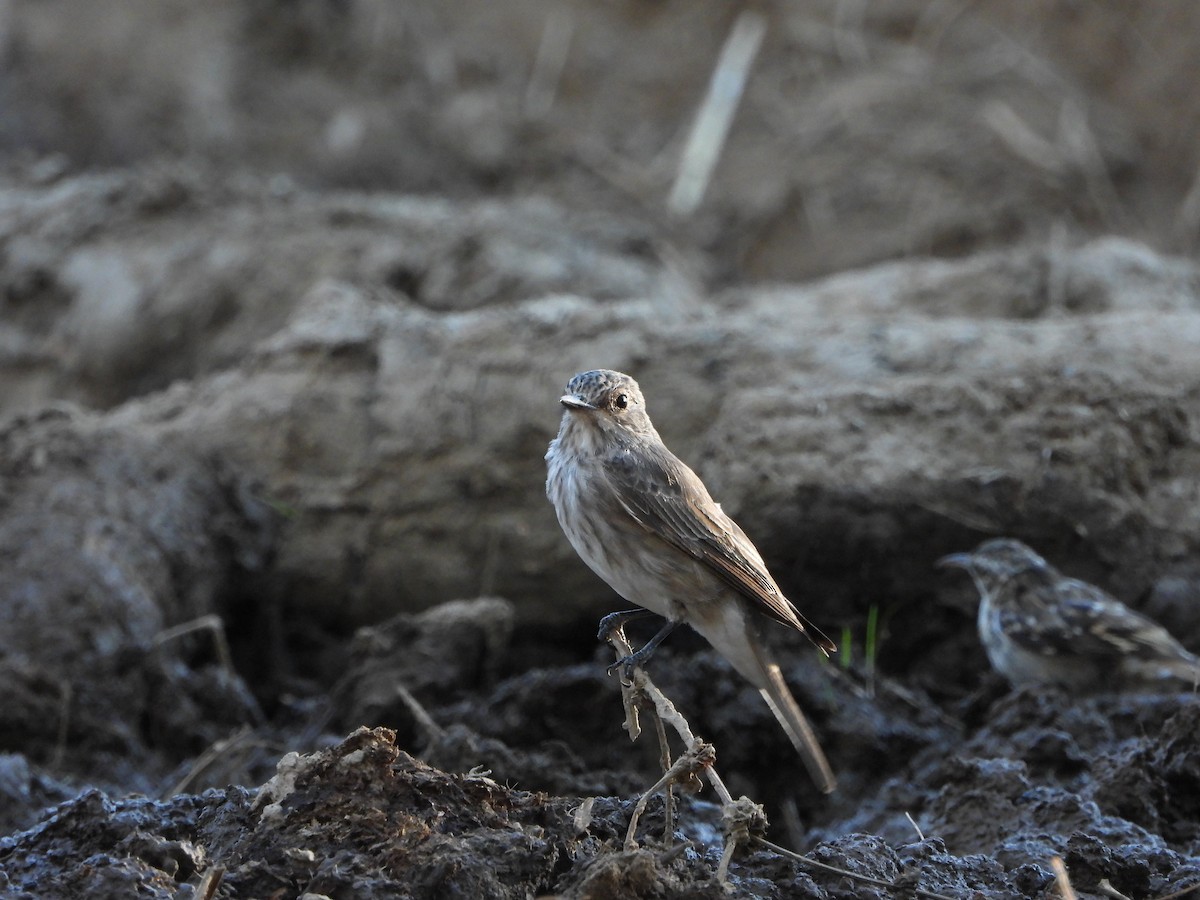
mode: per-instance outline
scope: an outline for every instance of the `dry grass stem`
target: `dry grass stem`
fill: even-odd
[[[195,900],[212,900],[223,879],[226,867],[217,865],[207,869],[197,885],[194,894]]]
[[[250,740],[253,730],[244,725],[227,738],[216,741],[197,758],[183,778],[162,795],[164,798],[186,793],[199,774],[221,758],[233,755],[235,752],[248,750],[252,748],[269,746],[264,742]]]
[[[707,93],[694,122],[683,152],[676,180],[668,200],[668,208],[674,215],[688,215],[695,211],[703,198],[724,145],[747,81],[747,75],[766,33],[766,19],[758,13],[744,9],[735,21],[723,47],[709,84]]]
[[[1096,892],[1106,897],[1114,898],[1112,900],[1130,900],[1130,898],[1113,887],[1107,879],[1102,879],[1096,889]]]
[[[209,614],[172,627],[159,632],[154,639],[155,646],[161,646],[168,642],[198,631],[206,630],[211,632],[215,651],[220,665],[232,676],[235,672],[223,621],[220,617],[214,614]]]
[[[1051,866],[1055,876],[1056,885],[1063,900],[1077,900],[1077,896],[1071,885],[1066,867],[1061,857],[1055,856],[1050,860]]]
[[[802,855],[762,838],[758,837],[757,842],[762,846],[780,855],[794,860],[807,867],[850,879],[895,891],[902,896],[908,894],[928,900],[955,900],[955,898],[918,888],[913,888],[907,885],[901,885],[850,871],[826,864]]]
[[[531,74],[524,97],[524,114],[530,118],[541,118],[549,112],[555,100],[562,74],[568,58],[570,45],[575,29],[574,15],[564,7],[554,6],[548,12]]]
[[[919,839],[922,843],[925,841],[925,837],[921,829],[912,816],[907,810],[905,816],[913,827]]]
[[[396,684],[395,689],[396,693],[412,714],[419,727],[425,735],[427,741],[431,743],[445,736],[445,730],[435,722],[424,707],[411,693],[407,688],[402,685]]]

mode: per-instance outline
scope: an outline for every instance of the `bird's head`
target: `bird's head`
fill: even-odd
[[[565,408],[564,427],[569,423],[585,430],[605,434],[622,435],[655,434],[654,429],[647,412],[643,395],[636,381],[628,375],[611,370],[600,369],[579,373],[569,381],[559,403]]]
[[[1049,567],[1047,562],[1028,546],[1014,539],[996,538],[984,542],[971,552],[951,554],[938,560],[937,565],[944,568],[962,568],[974,579],[982,594],[990,591],[1019,574],[1029,571],[1046,571]]]

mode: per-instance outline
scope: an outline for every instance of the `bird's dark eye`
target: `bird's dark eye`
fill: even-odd
[[[628,405],[629,400],[627,395],[623,393],[619,393],[613,399],[613,405],[619,409],[626,409]]]

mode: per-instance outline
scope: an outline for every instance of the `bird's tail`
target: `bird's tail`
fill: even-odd
[[[788,688],[778,665],[766,658],[762,649],[756,645],[755,651],[767,684],[760,690],[769,707],[795,747],[814,782],[823,793],[831,793],[836,787],[836,779],[809,723]]]

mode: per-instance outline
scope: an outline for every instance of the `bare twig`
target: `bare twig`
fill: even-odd
[[[1064,149],[1063,156],[1073,161],[1083,173],[1086,186],[1093,202],[1106,223],[1111,226],[1119,224],[1123,221],[1123,211],[1118,191],[1113,182],[1096,134],[1089,124],[1086,108],[1076,100],[1069,98],[1060,107],[1057,144]]]
[[[747,75],[766,33],[766,20],[761,14],[744,9],[738,16],[726,40],[710,80],[707,93],[694,122],[682,156],[676,180],[668,200],[668,210],[677,215],[689,215],[698,207],[707,188],[727,137],[747,80]]]
[[[626,840],[626,849],[637,847],[634,838],[637,824],[651,796],[665,787],[669,794],[672,783],[690,780],[696,781],[701,774],[707,779],[720,799],[725,815],[726,844],[718,873],[718,881],[724,882],[732,856],[738,846],[748,842],[753,832],[759,832],[766,828],[766,818],[761,808],[744,797],[735,802],[714,768],[715,752],[712,746],[696,738],[687,722],[670,701],[654,684],[639,666],[634,669],[629,683],[621,681],[623,701],[626,712],[626,727],[634,740],[640,731],[636,725],[638,704],[644,701],[652,705],[660,741],[666,746],[665,724],[670,724],[688,748],[667,770],[659,781],[640,797],[631,818]],[[608,635],[619,661],[631,655],[633,650],[622,629],[617,627]],[[664,748],[664,760],[669,758],[669,751]]]
[[[674,794],[672,785],[668,784],[664,796],[664,843],[669,850],[672,846],[674,839]],[[660,748],[660,764],[664,772],[668,771],[672,765],[671,752],[664,725],[661,718],[655,715],[654,721]]]
[[[625,850],[638,849],[635,837],[637,825],[651,797],[660,790],[666,788],[669,793],[670,785],[680,780],[682,776],[691,775],[710,768],[715,760],[715,751],[711,745],[697,739],[688,750],[681,754],[659,780],[639,798],[631,817],[625,841]]]
[[[621,682],[623,701],[626,712],[626,727],[635,741],[641,729],[629,729],[630,720],[636,722],[638,705],[644,702],[652,704],[661,740],[665,743],[664,723],[670,723],[688,748],[668,769],[656,783],[640,797],[632,815],[626,838],[626,849],[635,849],[634,836],[637,824],[650,798],[658,791],[680,780],[680,776],[702,773],[714,788],[722,803],[726,842],[717,874],[719,882],[725,881],[733,854],[737,847],[754,841],[778,854],[795,860],[811,868],[930,900],[955,900],[944,895],[863,875],[819,862],[766,840],[762,835],[768,825],[762,807],[743,797],[735,802],[714,768],[715,753],[712,746],[696,738],[687,722],[640,667],[633,670],[630,682]],[[616,628],[608,636],[619,661],[631,655],[633,650],[622,628]]]
[[[953,522],[984,533],[999,533],[1000,529],[997,523],[981,514],[971,511],[944,507],[932,501],[918,501],[917,506],[931,513],[945,518]]]
[[[717,874],[718,882],[725,883],[729,865],[736,847],[749,844],[752,837],[758,837],[765,832],[768,823],[764,809],[744,796],[734,803],[726,805],[723,811],[723,824],[726,835],[726,843]]]
[[[991,101],[984,106],[982,112],[983,121],[990,127],[1010,152],[1026,162],[1055,175],[1061,175],[1067,168],[1067,162],[1063,158],[1061,148],[1053,142],[1044,138],[1025,122],[1012,106],[1002,101]]]
[[[657,714],[666,724],[670,724],[686,746],[691,747],[696,744],[697,740],[685,718],[679,713],[672,703],[654,684],[642,669],[638,668],[633,671],[632,683],[622,683],[622,691],[627,717],[630,709],[636,707],[639,695],[652,703]],[[724,805],[734,802],[727,788],[713,768],[705,769],[704,775]],[[614,646],[618,659],[623,659],[632,654],[633,650],[622,629],[617,628],[607,638]],[[631,735],[631,740],[637,739]]]

